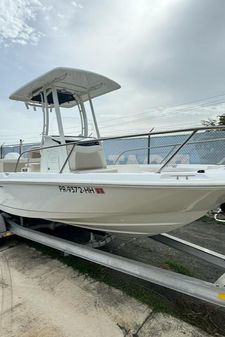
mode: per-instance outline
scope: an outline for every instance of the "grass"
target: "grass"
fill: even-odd
[[[192,277],[194,276],[193,272],[187,267],[178,262],[171,260],[166,260],[163,265],[164,265],[169,268],[169,269],[178,273]]]
[[[218,222],[212,217],[210,217],[206,215],[204,216],[198,220],[205,222],[206,223],[213,224],[217,224],[220,222]]]

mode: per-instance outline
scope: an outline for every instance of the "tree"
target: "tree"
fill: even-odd
[[[215,119],[208,118],[208,120],[203,120],[201,121],[202,125],[207,127],[212,126],[216,126],[217,124],[217,120]]]
[[[218,116],[219,118],[218,125],[225,125],[225,114],[220,115]]]
[[[225,114],[221,114],[223,115],[219,115],[218,114],[217,119],[214,119],[208,118],[208,120],[203,120],[201,121],[202,125],[208,127],[212,126],[225,125]]]

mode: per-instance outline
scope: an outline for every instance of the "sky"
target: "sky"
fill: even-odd
[[[94,71],[113,79],[121,85],[121,89],[96,99],[94,103],[101,134],[105,136],[145,132],[153,128],[157,130],[172,128],[183,128],[201,125],[201,120],[213,119],[225,112],[225,0],[75,0],[0,0],[0,118],[0,143],[14,143],[22,139],[26,142],[39,141],[42,128],[42,115],[40,111],[26,110],[22,103],[8,100],[9,95],[27,82],[55,67],[64,66]],[[71,132],[72,119],[65,120],[65,126]],[[53,114],[51,120],[54,125]]]

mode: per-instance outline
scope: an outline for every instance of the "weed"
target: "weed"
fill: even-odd
[[[194,276],[192,272],[193,271],[191,271],[185,266],[178,262],[171,260],[166,260],[164,263],[165,266],[170,267],[168,268],[178,273],[192,277]]]
[[[218,224],[218,223],[213,217],[205,215],[206,216],[204,216],[201,218],[199,220],[206,223],[211,224]]]

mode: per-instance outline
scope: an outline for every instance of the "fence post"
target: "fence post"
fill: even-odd
[[[149,133],[148,138],[148,145],[147,160],[147,164],[150,164],[150,144],[151,140],[150,137],[151,137]]]
[[[3,147],[4,143],[1,145],[0,152],[1,160],[3,157]]]
[[[20,139],[19,144],[19,153],[21,156],[22,151],[23,141],[24,140]]]

